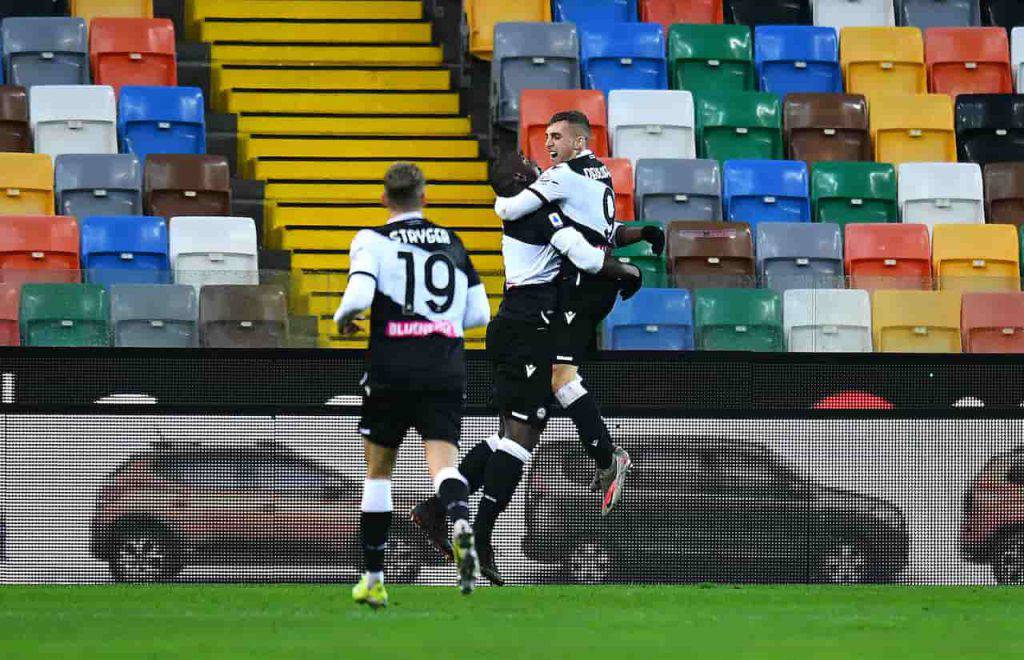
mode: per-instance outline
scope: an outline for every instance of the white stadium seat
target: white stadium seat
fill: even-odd
[[[927,224],[930,234],[935,224],[981,224],[985,223],[983,179],[980,166],[973,163],[905,163],[898,166],[898,198],[901,222]]]
[[[109,86],[75,85],[55,85],[51,86],[34,86],[29,89],[31,129],[34,137],[36,153],[50,154],[54,159],[61,154],[118,154],[116,119],[116,101],[113,88]]]
[[[863,290],[817,289],[792,289],[784,291],[784,328],[788,352],[872,352],[871,302],[868,292]]]
[[[1011,32],[1011,61],[1013,69],[1013,76],[1015,83],[1015,88],[1018,93],[1024,92],[1024,27],[1014,27]]]
[[[845,27],[890,27],[895,25],[894,4],[892,0],[814,0],[812,7],[814,25],[832,27],[838,30]]]
[[[696,158],[694,108],[693,96],[689,91],[645,90],[613,90],[609,96],[608,106],[610,139],[613,157],[627,158],[634,162],[640,158]]]
[[[169,252],[175,283],[192,285],[197,288],[209,284],[259,284],[256,225],[252,218],[231,217],[185,216],[171,218],[169,229]]]

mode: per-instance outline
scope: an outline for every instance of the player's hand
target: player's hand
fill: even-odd
[[[663,253],[666,241],[664,231],[661,227],[649,225],[642,228],[641,234],[641,238],[651,245],[651,249],[654,255],[659,256]]]
[[[642,273],[638,267],[632,264],[624,264],[625,268],[625,273],[619,281],[619,293],[622,300],[624,301],[628,300],[636,294],[642,286],[643,282]]]
[[[346,323],[338,323],[338,329],[341,336],[348,337],[363,333],[363,328],[354,321],[362,319],[350,320]]]

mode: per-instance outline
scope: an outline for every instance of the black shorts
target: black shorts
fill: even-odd
[[[574,282],[560,287],[559,300],[559,308],[552,320],[552,335],[553,363],[558,364],[567,364],[578,365],[596,351],[598,327],[613,308],[617,299],[618,289],[617,284],[607,281],[584,278],[577,287]]]
[[[492,365],[492,378],[491,405],[498,413],[511,417],[542,430],[546,423],[548,411],[548,401],[551,396],[551,359],[550,332],[546,325],[528,321],[511,320],[497,317],[489,325],[487,331],[487,353]]]
[[[398,449],[410,428],[415,428],[423,439],[447,441],[457,446],[460,438],[465,396],[462,391],[433,392],[418,390],[375,389],[369,388],[363,400],[362,413],[359,425],[359,433],[373,444]]]

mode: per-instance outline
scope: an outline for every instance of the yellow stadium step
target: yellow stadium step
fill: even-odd
[[[451,72],[444,68],[426,69],[420,68],[312,66],[272,66],[222,64],[211,69],[211,82],[214,89],[246,88],[251,89],[332,89],[355,90],[449,90],[451,86]]]
[[[378,91],[374,92],[335,90],[292,90],[286,89],[264,90],[232,89],[214,96],[221,111],[232,113],[349,114],[372,115],[376,114],[397,115],[407,114],[426,115],[448,115],[457,114],[459,110],[459,93],[444,91]]]
[[[376,21],[366,20],[344,21],[308,21],[272,19],[263,20],[241,19],[206,19],[200,24],[199,37],[201,41],[213,43],[283,43],[294,44],[311,43],[344,44],[370,43],[383,45],[392,44],[429,44],[432,39],[432,24],[425,21]]]
[[[297,250],[342,250],[348,247],[358,230],[319,227],[305,228],[282,228],[279,244],[280,249]],[[468,251],[498,252],[501,248],[501,232],[490,230],[464,230],[459,232],[459,236]]]
[[[386,222],[389,212],[379,204],[305,204],[281,202],[267,203],[265,218],[267,228],[271,230],[285,226],[325,226],[358,228],[376,226]],[[490,206],[460,206],[428,205],[425,214],[427,218],[440,225],[453,228],[501,228],[501,223]]]
[[[359,183],[342,181],[288,180],[268,180],[265,189],[265,198],[272,201],[334,201],[372,202],[380,199],[383,192],[383,184],[377,181]],[[472,203],[493,203],[495,198],[491,187],[487,184],[428,182],[426,189],[427,199],[443,203],[467,202]]]
[[[478,158],[479,146],[477,139],[440,138],[421,136],[399,139],[375,137],[293,136],[253,135],[239,137],[239,161],[246,164],[249,159],[267,156],[288,156],[309,158],[330,157],[338,158],[357,157],[369,157],[414,160],[420,158],[439,158],[443,157],[469,159]]]
[[[292,255],[292,261],[293,273],[297,271],[339,270],[347,270],[350,265],[350,258],[347,251],[337,250],[295,250]],[[470,253],[470,259],[478,273],[503,273],[503,264],[501,254],[496,252],[490,253]]]
[[[380,181],[394,161],[382,159],[346,160],[276,158],[275,157],[254,159],[252,172],[256,178],[262,180],[281,179],[304,180],[367,180]],[[471,181],[482,182],[487,179],[487,165],[484,161],[459,160],[421,160],[416,162],[429,181]]]
[[[465,136],[472,134],[471,122],[468,117],[453,116],[410,116],[388,117],[324,115],[241,113],[238,117],[238,132],[245,134],[319,134],[342,135],[410,135]]]
[[[212,44],[211,49],[211,63],[250,63],[273,64],[289,63],[316,64],[382,65],[438,67],[443,61],[443,52],[441,46],[425,45],[395,45],[391,46],[319,44]]]
[[[191,0],[186,3],[186,23],[189,27],[189,36],[194,39],[198,22],[206,18],[237,19],[241,18],[270,19],[285,17],[304,20],[417,20],[423,17],[422,2],[417,0],[241,0]]]

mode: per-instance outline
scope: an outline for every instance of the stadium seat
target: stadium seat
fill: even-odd
[[[613,90],[608,97],[608,120],[612,154],[617,158],[627,158],[635,164],[639,158],[696,158],[694,109],[692,94],[686,91],[652,90]]]
[[[755,89],[753,61],[753,42],[750,27],[734,25],[672,25],[668,32],[668,61],[671,87],[697,93],[710,92],[748,91]]]
[[[862,290],[824,289],[789,289],[783,293],[783,317],[787,350],[791,352],[839,352],[848,353],[872,351],[871,303],[869,294]]]
[[[723,168],[723,217],[732,222],[746,222],[755,230],[763,222],[810,222],[809,178],[806,163],[798,161],[731,160],[725,162]]]
[[[843,89],[842,72],[839,63],[838,38],[834,29],[826,27],[802,26],[769,26],[758,26],[755,30],[755,66],[760,90],[773,93],[783,97],[791,93],[841,93]]]
[[[925,33],[925,49],[930,91],[955,96],[961,94],[990,94],[1011,93],[1013,89],[1012,73],[1009,60],[1009,44],[1006,31],[997,27],[937,28],[929,28]]]
[[[111,322],[114,346],[122,347],[189,348],[198,347],[198,307],[196,291],[192,286],[149,284],[120,284],[110,287]]]
[[[551,160],[545,145],[545,133],[549,120],[555,113],[569,109],[581,111],[588,117],[593,133],[588,147],[599,157],[607,157],[609,152],[607,109],[604,94],[596,90],[523,90],[520,99],[519,148],[531,159],[544,169],[550,167]]]
[[[895,23],[893,0],[813,0],[812,7],[814,24],[818,26],[831,27],[838,31],[848,27],[892,27]]]
[[[562,22],[570,22],[578,24],[593,22],[605,23],[618,22],[636,22],[638,17],[637,0],[552,0],[552,20]]]
[[[228,217],[179,216],[171,218],[169,224],[169,247],[170,265],[174,272],[174,281],[178,284],[190,284],[197,287],[214,284],[258,284],[257,239],[255,223],[252,218]]]
[[[760,223],[756,230],[757,270],[760,286],[780,291],[791,289],[823,289],[844,288],[842,239],[839,225],[828,223],[780,223]]]
[[[898,166],[898,193],[901,221],[905,223],[918,223],[927,225],[930,231],[936,224],[981,224],[985,223],[983,182],[981,169],[978,165],[970,163],[906,163]]]
[[[660,24],[667,29],[674,24],[719,24],[723,22],[723,15],[722,0],[639,0],[640,21]]]
[[[850,288],[863,289],[931,289],[931,243],[927,228],[919,224],[879,224],[857,223],[845,226],[845,266]]]
[[[51,159],[44,154],[16,153],[0,153],[0,215],[30,214],[35,215],[52,215],[54,210],[54,182],[53,165]]]
[[[983,170],[986,211],[986,221],[991,224],[1008,224],[1019,226],[1024,223],[1024,163],[994,163],[986,165]]]
[[[69,85],[88,84],[90,80],[87,31],[86,21],[79,18],[49,17],[4,18],[0,31],[3,47],[5,67],[5,79],[8,84],[30,87],[36,85]]]
[[[0,281],[8,283],[43,282],[79,282],[79,228],[74,218],[63,216],[40,216],[8,215],[0,217]]]
[[[65,16],[67,12],[67,0],[4,0],[0,7],[0,16]]]
[[[837,162],[822,162],[814,165],[811,170],[811,197],[813,221],[833,223],[843,226],[852,223],[886,223],[899,221],[897,182],[896,172],[893,166],[885,163]]]
[[[980,5],[982,17],[982,24],[987,25],[998,26],[1008,29],[1019,26],[1024,26],[1024,6],[1017,0],[980,0]]]
[[[63,284],[26,284],[21,287],[20,318],[22,346],[101,347],[110,345],[109,324],[109,300],[107,291],[101,285],[67,283]]]
[[[1018,292],[965,292],[962,297],[961,323],[963,353],[1024,354],[1024,293]]]
[[[1015,91],[1019,93],[1024,92],[1024,27],[1014,27],[1011,31],[1011,63],[1013,76],[1015,83]]]
[[[959,353],[961,349],[960,336],[960,293],[951,291],[926,291],[880,290],[873,293],[872,312],[874,348],[876,352],[894,353]]]
[[[953,162],[957,161],[953,105],[952,98],[943,94],[883,96],[869,100],[870,120],[876,161],[897,164],[907,162]]]
[[[706,287],[753,287],[756,282],[754,251],[750,226],[746,223],[700,222],[675,221],[669,224],[666,232],[668,248],[667,268],[675,287],[690,290]]]
[[[138,158],[129,154],[92,154],[76,155],[66,154],[58,157],[55,166],[55,182],[57,206],[59,214],[82,218],[90,216],[109,215],[125,216],[142,214],[142,168]]]
[[[508,2],[508,0],[467,0],[463,3],[464,11],[465,31],[468,35],[468,50],[473,56],[485,60],[491,60],[494,46],[494,32],[496,24],[502,22],[551,22],[550,0],[524,0],[520,2]]]
[[[222,216],[231,214],[231,198],[230,173],[227,161],[222,155],[153,154],[146,159],[144,173],[144,205],[146,214],[167,218],[192,215],[201,216]]]
[[[694,295],[695,344],[698,350],[781,352],[785,350],[782,301],[779,292],[763,289],[711,289],[698,289]]]
[[[896,0],[897,14],[897,19],[900,25],[916,27],[922,30],[935,27],[966,27],[982,25],[978,0]]]
[[[19,317],[20,295],[20,286],[16,284],[0,284],[0,346],[20,346]]]
[[[206,154],[205,110],[202,92],[199,88],[185,87],[140,87],[128,86],[121,89],[118,123],[118,132],[124,153],[134,153],[143,161],[148,154],[170,153]]]
[[[810,0],[723,0],[725,22],[730,23],[748,25],[777,24],[782,25],[808,25],[812,23]]]
[[[80,222],[81,242],[81,265],[85,281],[106,286],[125,283],[146,284],[161,284],[170,282],[167,227],[164,218],[144,216],[96,216],[83,218]]]
[[[635,179],[636,183],[636,213],[639,220],[656,222],[663,225],[675,220],[718,221],[722,219],[721,178],[719,162],[711,160],[674,159],[642,159],[637,162]]]
[[[288,322],[286,291],[279,285],[206,285],[200,292],[199,314],[201,346],[212,348],[281,348],[287,346]]]
[[[992,162],[1024,161],[1024,95],[998,94],[967,94],[956,97],[956,129],[959,161],[983,165]]]
[[[917,28],[899,27],[848,27],[841,30],[840,37],[840,56],[847,93],[864,95],[869,97],[875,94],[921,94],[927,92],[927,78],[924,60],[924,47],[922,33]]]
[[[655,24],[633,23],[588,23],[580,27],[582,79],[584,88],[601,90],[607,96],[613,89],[668,89],[664,37],[661,27]]]
[[[122,86],[177,86],[175,35],[173,23],[166,18],[97,18],[90,24],[90,57],[95,84],[110,85],[118,92]]]
[[[68,85],[54,86],[36,86],[29,90],[31,123],[36,152],[48,154],[55,158],[61,154],[118,153],[117,142],[117,116],[114,92],[110,86]]]
[[[684,290],[660,288],[649,288],[645,286],[630,300],[618,302],[603,324],[602,347],[606,350],[643,350],[676,351],[690,350],[694,349],[693,332],[693,314],[690,293]]]
[[[616,205],[616,220],[621,221],[634,221],[634,175],[631,161],[627,159],[615,158],[606,158],[602,160],[608,168],[611,175]]]
[[[523,90],[578,89],[580,85],[579,44],[575,25],[566,23],[500,23],[495,26],[494,53],[491,68],[492,92],[491,107],[495,114],[494,123],[510,129],[516,128],[520,120],[520,95]]]
[[[668,286],[665,257],[661,255],[656,255],[652,252],[650,244],[645,241],[641,241],[632,245],[618,248],[613,251],[613,255],[624,263],[630,263],[637,266],[643,274],[643,286],[655,288]],[[627,223],[627,226],[635,226],[654,225],[659,223],[643,222]]]
[[[153,0],[70,0],[70,10],[72,15],[82,18],[88,22],[94,18],[103,17],[151,18],[153,14]]]
[[[754,91],[718,95],[704,94],[698,96],[696,114],[698,129],[698,151],[699,157],[723,161],[733,159],[782,159],[783,153],[781,103],[776,95]]]
[[[803,160],[811,164],[821,161],[868,161],[873,159],[870,136],[866,98],[860,95],[815,93],[811,94],[791,94],[786,97],[784,105],[784,127],[789,156],[792,160]]]
[[[940,224],[935,226],[933,233],[933,272],[938,288],[942,290],[965,291],[1020,291],[1020,261],[1017,229],[1010,225],[946,225]]]
[[[33,144],[29,119],[28,98],[25,87],[13,86],[0,86],[0,152],[33,152]]]

